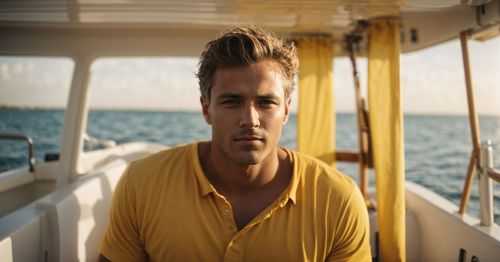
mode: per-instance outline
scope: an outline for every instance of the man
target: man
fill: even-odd
[[[353,181],[318,160],[278,146],[283,126],[289,118],[290,95],[293,89],[293,78],[297,70],[297,60],[294,47],[285,43],[269,33],[254,27],[238,27],[209,43],[200,58],[198,75],[201,93],[201,106],[205,120],[212,128],[212,140],[207,142],[199,142],[170,149],[132,163],[124,174],[115,191],[111,208],[110,222],[100,247],[101,257],[114,261],[324,261],[371,261],[367,210],[360,192]]]

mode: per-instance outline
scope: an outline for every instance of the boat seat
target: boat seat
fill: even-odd
[[[35,181],[35,177],[34,173],[30,172],[29,171],[27,167],[23,167],[23,168],[14,169],[9,171],[4,172],[0,174],[0,192],[6,191],[13,188]]]
[[[42,243],[46,242],[47,257],[47,261],[97,261],[99,255],[97,248],[108,222],[108,216],[109,208],[113,191],[119,179],[127,166],[127,162],[122,159],[117,159],[91,174],[87,174],[85,178],[55,192],[44,198],[36,204],[37,208],[45,211],[47,215],[42,223]]]
[[[41,226],[40,226],[42,217],[45,216],[44,212],[38,211],[32,205],[0,218],[0,246],[0,261],[4,262],[21,261],[43,261],[43,253],[41,253],[40,239],[41,231]]]

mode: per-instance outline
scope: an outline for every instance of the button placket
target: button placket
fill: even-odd
[[[237,232],[232,238],[227,245],[225,251],[224,257],[224,261],[241,261],[242,259],[242,253],[241,246],[237,245],[239,244],[239,240],[238,239],[241,233],[242,232]]]
[[[229,238],[232,239],[237,232],[236,233],[236,228],[232,213],[232,208],[229,203],[226,202],[223,207],[222,209],[222,213],[224,218],[224,226],[225,230],[227,233]]]
[[[225,197],[217,193],[215,193],[217,199],[219,210],[219,211],[222,215],[223,229],[222,227],[223,232],[227,235],[228,240],[232,240],[236,234],[236,226],[233,217],[232,212],[232,208],[230,204]]]
[[[241,230],[237,232],[235,231],[230,239],[231,239],[227,245],[225,254],[224,261],[232,260],[234,259],[239,260],[241,255],[241,250],[237,243],[243,240],[245,234],[249,234],[249,231],[255,226],[263,222],[271,217],[279,208],[283,208],[289,201],[288,194],[285,197],[279,198],[273,203],[271,207],[267,208],[266,211],[261,214],[252,222],[246,226]],[[232,224],[235,224],[231,214],[230,219]],[[224,208],[224,214],[226,212]]]

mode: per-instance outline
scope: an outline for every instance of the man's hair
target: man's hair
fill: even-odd
[[[277,37],[273,34],[255,26],[240,26],[226,32],[219,38],[208,43],[201,55],[199,62],[199,69],[197,74],[201,95],[205,99],[210,100],[210,91],[214,82],[215,73],[217,69],[226,67],[252,64],[267,60],[272,61],[277,65],[284,80],[284,87],[285,97],[288,97],[294,91],[294,85],[293,80],[298,68],[298,60],[293,43],[289,43]]]

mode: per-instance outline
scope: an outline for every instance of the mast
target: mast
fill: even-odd
[[[459,210],[459,214],[463,215],[465,213],[468,202],[470,197],[473,175],[477,169],[478,159],[480,147],[480,136],[478,119],[475,104],[474,94],[473,90],[471,74],[469,57],[467,41],[467,32],[463,30],[460,34],[460,38],[462,51],[463,62],[467,96],[469,119],[471,131],[471,142],[473,147],[470,160],[463,192]]]

